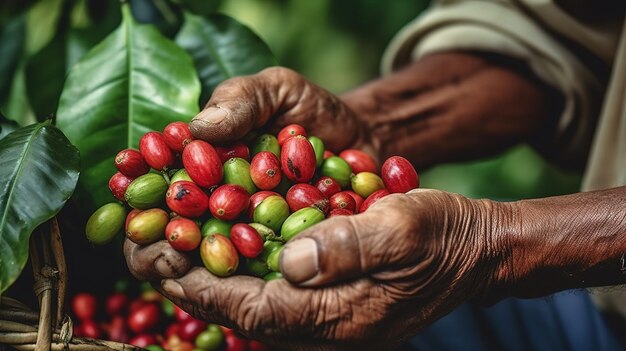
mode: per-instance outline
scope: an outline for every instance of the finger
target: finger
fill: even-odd
[[[309,305],[313,291],[299,291],[295,294],[294,287],[282,279],[266,282],[259,278],[248,276],[233,276],[226,278],[218,278],[202,267],[195,267],[186,275],[177,279],[166,279],[161,282],[161,293],[196,318],[226,326],[236,329],[246,334],[282,335],[294,326],[289,325],[296,316],[289,315],[294,311],[304,311],[305,307]]]
[[[177,279],[166,279],[161,282],[161,290],[164,295],[192,315],[197,318],[210,322],[218,323],[233,328],[239,328],[246,324],[240,321],[242,314],[239,308],[251,308],[253,300],[258,299],[262,290],[263,280],[247,276],[235,276],[227,278],[218,278],[202,267],[194,267],[185,275]]]
[[[177,278],[182,276],[190,270],[191,266],[191,261],[188,256],[172,248],[167,241],[163,240],[150,245],[145,246],[137,245],[130,240],[126,239],[124,246],[124,253],[130,273],[140,280],[154,281],[166,278]]]
[[[348,286],[342,286],[326,289],[302,289],[294,286],[283,279],[279,279],[266,282],[259,278],[248,276],[233,276],[226,278],[218,278],[203,268],[195,267],[186,275],[178,279],[167,279],[162,281],[159,291],[166,297],[196,318],[212,323],[217,323],[234,329],[248,337],[280,345],[280,349],[291,350],[346,350],[347,346],[337,347],[337,340],[354,342],[365,337],[363,333],[371,322],[370,318],[362,318],[370,308],[365,304],[348,308],[350,302],[367,300],[372,296],[381,294],[380,289],[369,280],[359,280]],[[304,347],[309,342],[311,347]]]
[[[291,96],[299,96],[298,92],[304,85],[304,79],[296,73],[284,68],[274,67],[262,71],[258,74],[230,79],[217,86],[204,110],[192,119],[189,125],[194,137],[213,143],[222,143],[240,139],[253,128],[257,128],[265,124],[271,116],[280,111],[290,110],[297,101],[286,97]]]
[[[417,251],[417,241],[412,233],[418,229],[418,222],[416,214],[411,212],[416,208],[414,201],[404,194],[394,194],[382,199],[365,213],[353,216],[342,216],[329,219],[308,229],[286,244],[280,256],[280,265],[283,276],[292,283],[307,287],[318,286],[359,277],[369,272],[383,269],[391,265],[397,265],[412,260]]]
[[[266,125],[271,118],[270,131],[276,133],[284,126],[295,123],[305,126],[309,132],[325,141],[326,149],[338,151],[351,145],[355,147],[367,147],[370,138],[365,129],[359,122],[354,114],[339,98],[325,90],[307,81],[304,77],[293,71],[282,67],[272,67],[253,75],[229,79],[218,86],[203,111],[193,118],[189,125],[194,137],[213,143],[224,143],[241,139],[254,128],[259,128]]]

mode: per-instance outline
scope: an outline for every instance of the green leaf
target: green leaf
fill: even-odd
[[[3,23],[0,27],[0,104],[6,101],[9,94],[9,89],[13,81],[13,78],[19,65],[19,60],[22,55],[24,47],[25,29],[25,16],[21,14]]]
[[[29,55],[41,50],[45,46],[54,38],[62,15],[64,4],[64,0],[41,0],[36,2],[29,10],[26,15],[27,36],[26,39],[26,50]]]
[[[31,108],[40,120],[44,120],[56,112],[66,75],[70,67],[92,47],[99,42],[118,25],[119,21],[115,22],[119,16],[119,4],[108,2],[100,5],[100,15],[109,14],[108,18],[99,18],[91,14],[89,7],[85,0],[74,3],[66,2],[63,7],[54,38],[43,48],[28,58],[25,68],[26,90]],[[114,8],[115,14],[111,11],[110,7]]]
[[[204,18],[186,12],[185,22],[176,38],[176,42],[191,54],[202,83],[201,104],[206,102],[217,85],[228,78],[255,73],[267,67],[276,65],[277,61],[266,44],[253,32],[247,27],[227,16],[218,14],[208,16]]]
[[[43,121],[50,117],[56,110],[66,72],[66,38],[69,27],[69,19],[72,6],[70,2],[59,2],[59,18],[53,31],[54,35],[42,48],[28,57],[25,66],[25,86],[30,106],[39,121]],[[56,0],[45,0],[40,3],[50,3],[50,5],[57,2]],[[38,7],[34,7],[32,13]]]
[[[41,50],[29,58],[25,66],[26,91],[29,99],[30,105],[36,117],[40,120],[44,120],[56,111],[59,97],[62,89],[66,71],[66,40],[64,30]]]
[[[22,62],[18,67],[14,75],[6,102],[0,106],[0,108],[6,116],[10,116],[12,120],[16,121],[18,125],[23,126],[29,125],[37,122],[37,121],[30,106],[26,92],[25,73],[24,63]]]
[[[57,113],[57,124],[82,153],[82,170],[75,198],[80,203],[83,210],[90,211],[102,204],[114,200],[107,186],[109,178],[116,172],[113,159],[120,150],[131,147],[137,148],[142,135],[151,130],[161,130],[169,123],[175,121],[188,121],[199,111],[198,100],[200,85],[191,59],[186,52],[164,37],[153,26],[137,24],[131,16],[128,5],[122,5],[123,21],[119,27],[83,57],[70,71],[62,92]]]
[[[8,119],[3,115],[0,112],[0,139],[4,138],[6,136],[13,131],[18,128],[18,124],[14,121]]]
[[[79,176],[79,152],[59,130],[47,122],[35,124],[15,130],[0,141],[0,293],[6,290],[18,277],[28,258],[28,245],[30,235],[36,227],[57,214],[72,194]]]

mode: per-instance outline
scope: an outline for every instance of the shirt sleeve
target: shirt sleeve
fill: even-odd
[[[538,78],[561,92],[565,99],[565,103],[554,138],[546,144],[550,145],[547,156],[564,164],[580,164],[585,161],[589,150],[604,90],[604,84],[585,63],[555,36],[547,31],[543,23],[539,23],[525,11],[512,2],[502,1],[469,0],[471,1],[444,1],[435,5],[400,31],[388,46],[382,61],[382,73],[387,74],[425,55],[437,52],[456,50],[466,50],[490,52],[509,56],[524,61]]]

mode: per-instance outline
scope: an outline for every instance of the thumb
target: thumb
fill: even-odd
[[[348,279],[353,279],[375,270],[379,270],[387,266],[404,262],[414,253],[416,244],[413,235],[409,235],[413,222],[402,210],[394,211],[396,201],[390,198],[386,201],[386,205],[355,216],[342,216],[328,219],[303,232],[285,245],[280,257],[280,266],[283,276],[292,283],[302,286],[317,286]]]

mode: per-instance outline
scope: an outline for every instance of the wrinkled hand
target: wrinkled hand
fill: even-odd
[[[162,280],[160,287],[162,293],[195,317],[235,328],[245,335],[287,350],[390,350],[424,326],[443,316],[461,303],[469,299],[483,300],[499,293],[500,285],[507,280],[508,245],[502,228],[513,228],[513,205],[482,200],[470,200],[458,195],[432,190],[416,190],[408,194],[394,194],[381,199],[365,213],[352,216],[331,218],[301,233],[286,245],[280,259],[281,270],[285,278],[268,282],[249,276],[217,278],[201,267],[196,267],[180,278]],[[174,250],[162,244],[159,250],[152,249],[155,245],[141,248],[127,241],[126,254],[131,272],[140,278],[178,277],[189,261],[178,261]],[[155,260],[156,255],[163,261]]]
[[[304,126],[307,132],[324,140],[327,148],[333,151],[340,151],[349,147],[367,148],[366,136],[356,115],[336,96],[306,80],[304,77],[289,69],[280,67],[272,67],[253,75],[233,78],[225,81],[216,88],[204,109],[190,123],[190,128],[195,137],[217,144],[241,139],[250,131],[264,126],[275,132],[289,124],[296,123]]]
[[[552,151],[553,132],[561,110],[563,99],[558,93],[535,78],[524,63],[503,56],[476,53],[444,52],[427,56],[390,75],[372,81],[338,97],[311,83],[297,73],[285,68],[273,67],[254,75],[229,79],[218,86],[204,109],[189,123],[194,136],[215,143],[221,143],[240,139],[251,130],[265,127],[274,133],[287,124],[296,123],[303,125],[310,134],[322,138],[329,150],[337,152],[347,148],[359,148],[381,160],[393,155],[401,155],[409,159],[419,170],[439,163],[466,160],[495,154],[519,142],[530,141],[549,155]]]

